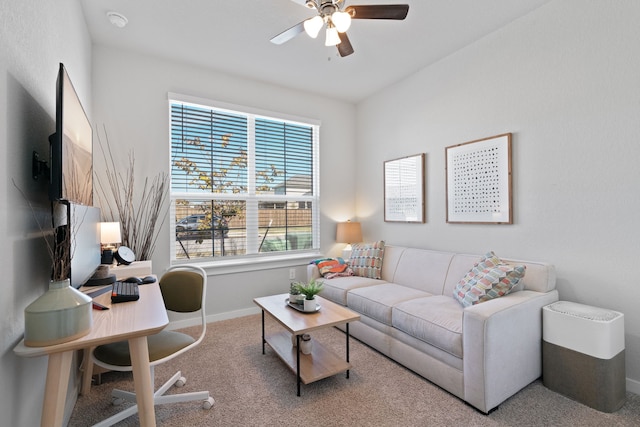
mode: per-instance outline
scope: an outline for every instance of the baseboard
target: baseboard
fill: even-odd
[[[635,394],[640,395],[640,381],[634,380],[627,377],[626,380],[626,390]]]
[[[244,309],[227,312],[206,316],[207,323],[211,323],[250,315],[257,314],[261,311],[258,307],[252,307]],[[176,321],[171,321],[167,328],[169,330],[173,330],[200,325],[200,317]]]

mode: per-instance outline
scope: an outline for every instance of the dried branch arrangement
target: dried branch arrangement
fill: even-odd
[[[55,243],[52,250],[49,246],[49,242],[47,240],[47,246],[53,261],[52,266],[52,280],[55,281],[64,280],[70,278],[71,261],[75,247],[71,243],[71,230],[68,223],[65,225],[61,225],[54,228],[54,235]]]
[[[152,178],[145,178],[143,184],[137,188],[134,175],[135,167],[135,160],[133,152],[129,152],[129,163],[124,175],[117,170],[106,131],[105,129],[105,145],[98,134],[98,142],[107,167],[105,172],[107,183],[105,187],[96,174],[96,194],[99,200],[103,215],[107,221],[119,221],[121,225],[122,239],[122,245],[128,247],[135,253],[138,260],[147,260],[151,258],[158,238],[158,231],[162,226],[167,217],[166,203],[168,196],[168,174],[161,172]]]

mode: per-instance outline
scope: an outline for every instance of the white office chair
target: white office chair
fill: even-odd
[[[181,332],[164,330],[148,337],[148,343],[152,385],[154,381],[154,366],[170,360],[198,345],[204,338],[206,331],[205,303],[207,284],[207,276],[205,271],[198,266],[186,265],[177,265],[169,268],[160,280],[160,287],[164,301],[167,310],[177,312],[193,312],[200,311],[202,324],[200,336],[196,339]],[[97,365],[113,371],[132,371],[128,342],[122,341],[96,347],[92,353],[92,361]],[[201,400],[204,409],[209,409],[214,405],[214,400],[207,391],[167,395],[163,395],[173,384],[181,388],[187,381],[179,371],[154,393],[154,405],[179,402]],[[138,412],[137,404],[118,413],[95,426],[110,426]],[[129,401],[136,402],[135,393],[118,390],[112,390],[112,401],[114,405]]]

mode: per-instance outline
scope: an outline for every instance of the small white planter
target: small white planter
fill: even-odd
[[[316,300],[314,299],[310,300],[306,299],[304,299],[304,311],[308,312],[315,311],[316,309]]]

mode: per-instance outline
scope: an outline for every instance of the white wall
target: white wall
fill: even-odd
[[[0,357],[0,376],[2,383],[0,403],[1,426],[39,426],[47,358],[24,359],[16,357],[12,350],[22,337],[24,329],[23,309],[47,289],[50,270],[50,260],[35,218],[46,228],[50,228],[50,211],[46,180],[34,181],[31,177],[31,151],[38,151],[44,160],[48,159],[48,136],[55,131],[55,84],[59,62],[65,64],[86,108],[90,107],[91,89],[90,85],[91,45],[79,2],[72,0],[65,0],[44,2],[35,0],[11,0],[0,2],[0,171],[0,239],[3,249],[0,265],[2,276],[0,307],[2,350]],[[12,181],[21,189],[34,208],[33,213]],[[75,401],[72,390],[69,401],[70,407]]]
[[[105,126],[112,150],[118,158],[115,162],[126,165],[129,151],[133,150],[136,167],[136,183],[142,183],[146,176],[155,176],[159,171],[170,172],[168,92],[177,93],[313,119],[321,121],[320,140],[320,159],[321,241],[323,253],[334,249],[336,221],[343,221],[355,215],[354,184],[352,180],[353,144],[355,137],[355,106],[346,103],[190,66],[158,59],[102,46],[94,46],[93,80],[94,106],[94,125],[101,129]],[[270,264],[263,270],[221,275],[217,269],[209,269],[211,286],[208,293],[207,312],[214,318],[218,315],[226,316],[233,312],[258,309],[252,302],[254,297],[288,292],[289,266],[279,267]],[[169,265],[169,228],[167,222],[160,232],[160,237],[152,259],[154,273],[161,274]],[[306,261],[297,261],[297,278],[304,278]],[[102,156],[94,154],[94,163],[97,170],[103,169]]]
[[[49,264],[32,212],[10,181],[14,179],[34,204],[37,217],[47,223],[46,183],[31,181],[31,151],[48,152],[47,136],[54,131],[55,77],[58,62],[64,62],[95,126],[105,125],[124,162],[129,147],[135,148],[139,179],[158,170],[168,170],[168,134],[166,93],[170,91],[318,119],[323,122],[321,156],[322,251],[334,253],[335,222],[359,215],[367,240],[382,239],[395,244],[478,253],[491,249],[506,256],[555,262],[561,298],[623,311],[626,318],[627,374],[631,391],[640,391],[640,323],[632,265],[640,258],[639,234],[635,219],[640,203],[637,195],[640,124],[640,89],[639,28],[640,4],[634,0],[602,1],[557,0],[360,104],[356,107],[332,100],[186,66],[99,47],[92,49],[78,3],[72,0],[52,2],[8,0],[0,3],[0,166],[7,172],[0,175],[0,236],[5,250],[0,262],[4,286],[0,302],[2,333],[0,410],[3,425],[38,425],[47,360],[16,358],[11,350],[23,334],[23,308],[45,291]],[[514,226],[450,225],[445,224],[444,150],[446,146],[505,132],[513,132]],[[427,153],[427,224],[415,225],[384,223],[382,211],[382,161],[420,152]],[[252,297],[282,291],[281,283],[288,283],[288,267],[263,271],[212,276],[207,308],[216,317],[253,308]],[[168,266],[169,230],[165,230],[153,260],[156,273]]]
[[[640,25],[640,2],[632,0],[606,1],[556,0],[363,102],[358,107],[357,148],[357,212],[367,239],[385,239],[388,243],[479,254],[491,250],[506,257],[547,261],[556,264],[561,299],[617,310],[625,314],[628,388],[640,394],[640,314],[635,267],[640,259],[640,233],[638,225],[640,169],[637,164],[640,153]],[[513,225],[446,224],[444,147],[506,132],[513,132]],[[383,223],[382,161],[422,152],[427,154],[427,223],[419,225]]]

